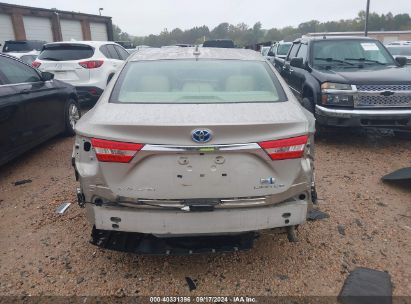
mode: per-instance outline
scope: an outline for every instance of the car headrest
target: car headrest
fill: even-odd
[[[189,92],[207,92],[214,91],[214,89],[211,84],[202,82],[187,82],[189,83],[185,83],[182,88],[182,91]]]
[[[158,75],[148,75],[150,76],[145,76],[141,77],[137,83],[137,91],[142,92],[166,92],[170,91],[170,82],[168,78],[169,77]]]
[[[241,91],[254,91],[255,89],[255,82],[253,77],[244,75],[235,75],[227,78],[225,87],[226,91],[230,91],[234,92]]]

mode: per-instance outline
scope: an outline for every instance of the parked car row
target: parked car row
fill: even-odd
[[[3,49],[4,53],[0,54],[0,166],[37,145],[61,133],[74,136],[74,126],[81,116],[80,103],[89,101],[96,102],[111,79],[130,54],[121,46],[112,42],[77,41],[73,42],[46,43],[42,41],[6,41]],[[29,56],[31,48],[36,59],[32,62],[24,60],[24,56]]]

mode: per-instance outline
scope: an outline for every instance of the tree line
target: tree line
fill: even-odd
[[[227,23],[222,23],[212,29],[205,25],[185,30],[177,28],[170,31],[164,29],[160,34],[156,35],[152,34],[144,37],[137,37],[124,32],[117,26],[113,24],[114,38],[115,41],[130,41],[137,45],[146,45],[156,47],[178,44],[200,44],[209,39],[232,39],[236,45],[241,47],[269,41],[281,41],[279,40],[291,41],[305,34],[315,32],[335,32],[358,31],[364,30],[365,24],[365,12],[361,11],[356,18],[344,20],[321,22],[313,20],[299,24],[297,27],[289,26],[282,28],[263,29],[261,22],[257,22],[251,27],[244,23],[235,25]],[[393,15],[392,13],[384,14],[371,13],[369,17],[369,31],[376,31],[411,30],[411,18],[408,13]]]

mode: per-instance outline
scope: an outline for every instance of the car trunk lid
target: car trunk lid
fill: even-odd
[[[275,146],[269,145],[264,151],[261,142],[303,136],[309,133],[309,121],[299,106],[291,102],[260,104],[154,105],[129,105],[109,104],[101,105],[89,111],[90,118],[79,122],[76,127],[77,133],[84,138],[94,138],[126,143],[141,143],[145,146],[114,145],[113,149],[121,150],[119,154],[130,155],[130,150],[135,149],[135,156],[127,163],[116,162],[96,161],[97,170],[105,182],[103,188],[110,188],[113,198],[134,199],[198,199],[215,201],[215,198],[233,198],[234,194],[237,198],[258,197],[282,193],[296,187],[297,192],[308,185],[303,173],[304,158],[293,158],[274,161],[268,155]],[[190,136],[195,128],[207,128],[214,134],[210,142],[202,144],[194,142]],[[108,153],[104,146],[93,144],[96,153]],[[92,130],[91,134],[84,130]]]

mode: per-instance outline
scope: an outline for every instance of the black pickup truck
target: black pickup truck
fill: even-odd
[[[411,130],[411,70],[403,67],[406,63],[406,58],[393,58],[384,46],[377,40],[364,37],[304,37],[295,41],[282,65],[277,63],[276,67],[304,107],[313,113],[316,117],[318,129],[323,129],[328,126],[341,127],[376,127],[389,128],[399,133]]]

